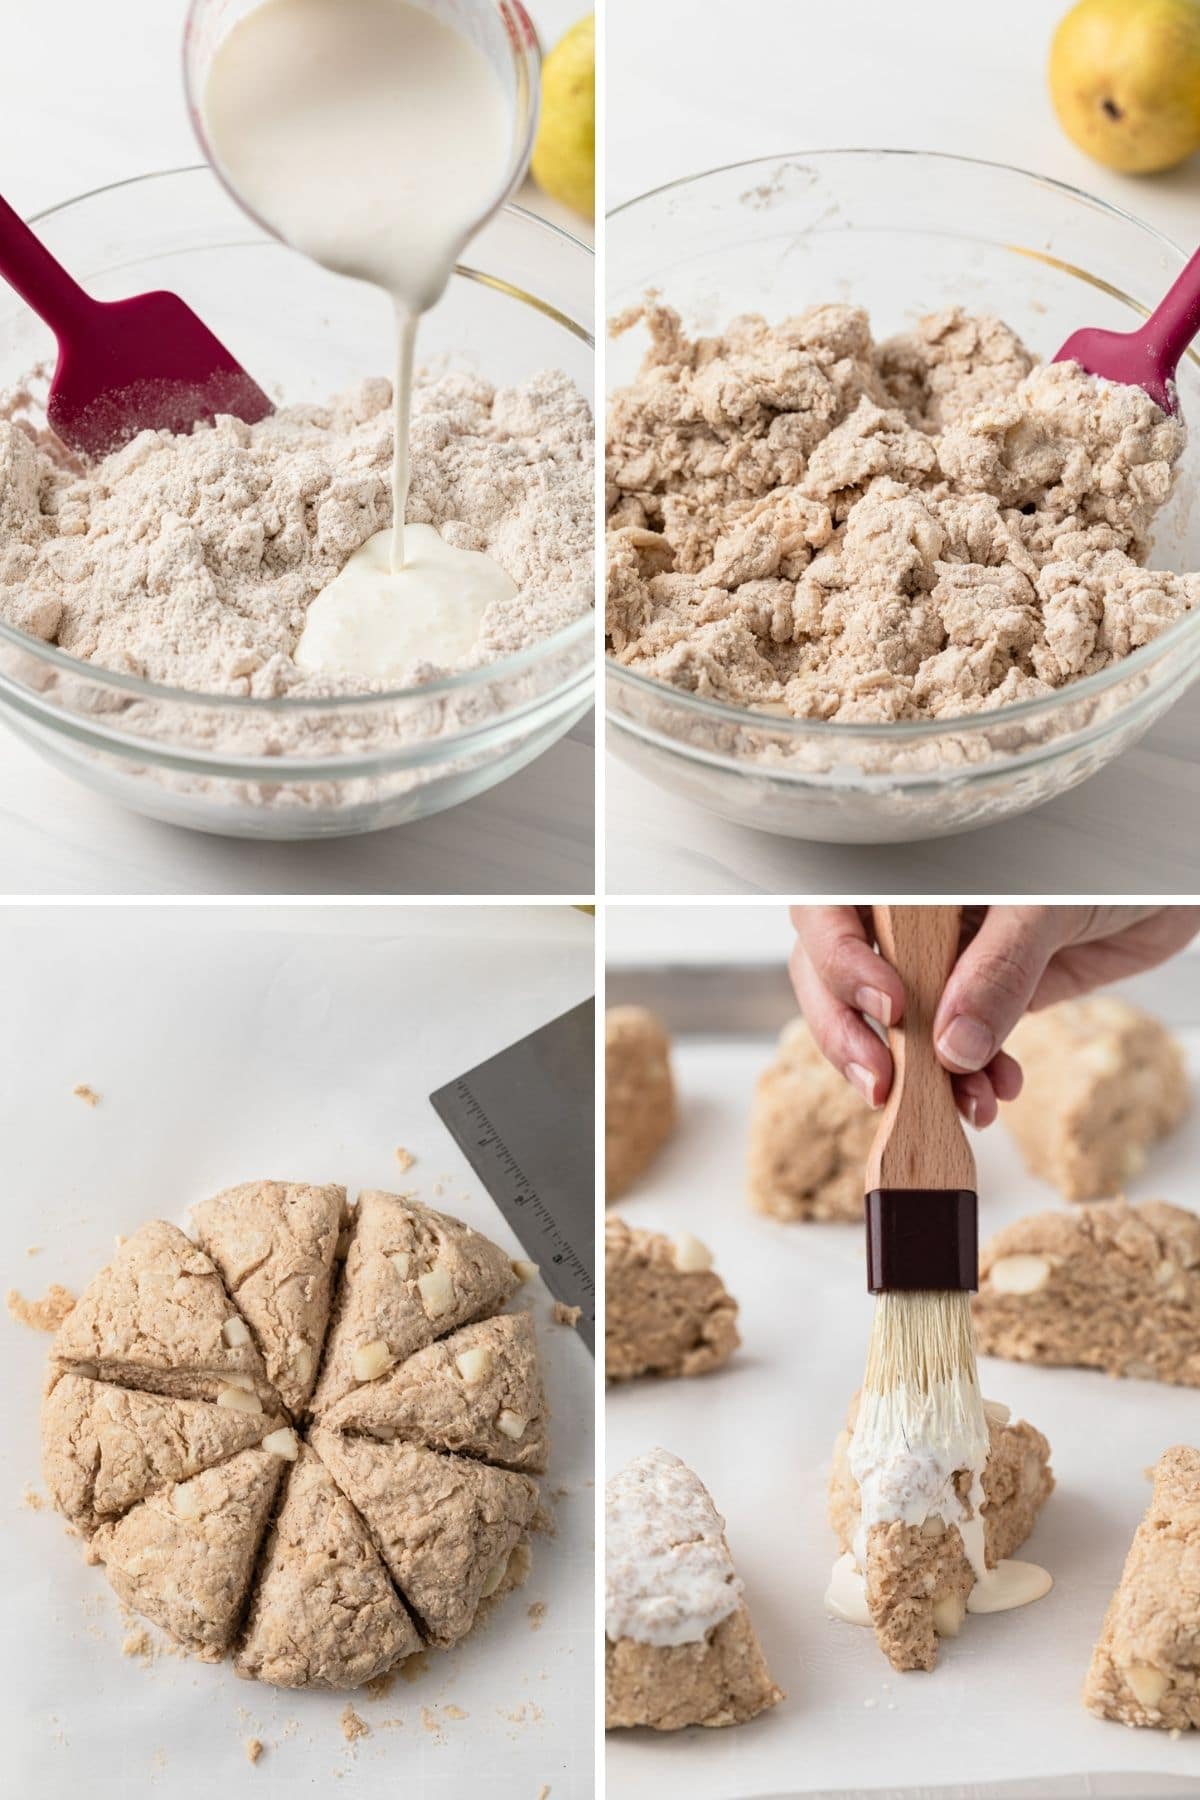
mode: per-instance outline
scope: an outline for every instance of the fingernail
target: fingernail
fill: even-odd
[[[940,1035],[937,1041],[937,1049],[944,1060],[966,1073],[983,1069],[993,1055],[995,1046],[992,1032],[981,1022],[966,1015],[957,1015]]]
[[[875,1098],[876,1078],[871,1071],[862,1065],[852,1062],[847,1065],[846,1072],[852,1083],[871,1107],[875,1108],[877,1103]]]
[[[890,996],[882,991],[870,986],[862,986],[855,993],[855,1004],[859,1010],[888,1028],[892,1022],[892,1002]]]
[[[966,1102],[967,1117],[970,1124],[974,1129],[978,1127],[978,1110],[979,1102],[977,1096],[969,1095]]]

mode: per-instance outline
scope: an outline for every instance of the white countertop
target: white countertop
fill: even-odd
[[[1170,174],[1142,180],[1110,174],[1075,149],[1058,128],[1043,73],[1052,31],[1069,0],[1012,0],[1002,9],[947,0],[888,7],[875,0],[845,0],[828,7],[785,0],[740,0],[736,8],[712,7],[712,30],[698,30],[696,0],[654,0],[653,7],[612,0],[607,36],[610,125],[605,152],[608,208],[664,183],[731,161],[819,147],[882,146],[951,152],[1011,163],[1079,186],[1148,220],[1189,249],[1200,239],[1200,156]],[[862,848],[792,842],[723,823],[664,792],[610,756],[607,768],[607,888],[617,894],[878,891],[916,893],[1190,892],[1198,885],[1194,836],[1182,823],[1194,806],[1200,750],[1200,686],[1120,762],[1072,793],[1007,825],[923,844]]]
[[[406,828],[321,844],[262,845],[190,834],[137,817],[96,798],[47,765],[8,733],[0,733],[0,864],[4,891],[16,893],[524,893],[589,894],[594,890],[593,761],[590,719],[578,726],[534,765],[474,802]],[[184,0],[40,0],[5,8],[4,60],[8,77],[0,121],[0,192],[24,217],[105,183],[201,160],[184,108],[179,67]],[[547,49],[586,9],[586,0],[540,0],[528,7]],[[587,242],[593,236],[585,223],[527,185],[517,198]]]

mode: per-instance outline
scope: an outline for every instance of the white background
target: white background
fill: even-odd
[[[55,1280],[76,1293],[111,1256],[114,1238],[153,1216],[177,1220],[188,1205],[229,1184],[261,1176],[407,1189],[476,1225],[517,1254],[517,1243],[427,1101],[431,1090],[593,992],[592,920],[568,908],[6,908],[0,943],[5,1028],[0,1037],[0,1285],[37,1297]],[[550,1475],[556,1534],[535,1538],[531,1580],[477,1634],[379,1701],[352,1696],[373,1733],[349,1750],[337,1722],[348,1695],[287,1692],[237,1680],[231,1667],[163,1656],[148,1668],[119,1654],[125,1631],[101,1568],[88,1568],[57,1516],[22,1504],[27,1484],[40,1490],[38,1408],[48,1339],[2,1316],[0,1519],[0,1710],[5,1748],[0,1792],[26,1800],[279,1797],[310,1793],[459,1800],[470,1791],[499,1800],[533,1800],[545,1782],[553,1800],[591,1800],[593,1760],[593,1363],[577,1333],[549,1321],[550,1298],[540,1282],[521,1292],[538,1332],[553,1415]],[[542,1629],[531,1631],[526,1608],[537,1599],[548,1603]],[[256,1734],[269,1748],[255,1769],[242,1745]],[[94,1110],[71,1093],[83,1081],[103,1096]],[[393,1156],[404,1145],[418,1160],[403,1177]],[[442,1721],[437,1735],[422,1726],[422,1706]],[[447,1703],[470,1716],[445,1720]]]
[[[5,732],[0,742],[0,883],[6,891],[22,893],[592,893],[594,734],[588,717],[529,769],[460,808],[387,833],[320,844],[258,844],[193,835],[127,812],[45,766],[30,748]],[[0,111],[0,192],[23,217],[114,180],[202,161],[183,104],[180,43],[187,0],[6,0],[3,6],[5,91]],[[529,8],[545,50],[586,10],[586,0],[539,0]],[[587,222],[544,198],[529,183],[517,198],[583,240],[592,241]]]
[[[609,209],[663,183],[736,160],[828,147],[896,147],[952,152],[1014,164],[1079,186],[1151,221],[1190,251],[1200,239],[1200,157],[1166,176],[1137,179],[1110,174],[1075,149],[1057,125],[1046,90],[1045,65],[1052,31],[1069,0],[1010,0],[1003,6],[947,0],[886,4],[881,0],[740,0],[729,6],[686,0],[611,0],[608,7],[607,204]],[[669,795],[610,756],[607,771],[608,889],[615,893],[870,892],[1181,892],[1196,887],[1195,845],[1183,827],[1200,759],[1200,688],[1195,688],[1134,751],[1076,791],[1018,820],[981,832],[914,846],[843,847],[796,843],[721,822]]]
[[[1048,1436],[1057,1486],[1021,1556],[1047,1566],[1057,1585],[1038,1605],[1007,1614],[968,1619],[932,1674],[892,1672],[869,1632],[828,1620],[821,1602],[836,1548],[824,1512],[832,1444],[863,1369],[872,1306],[864,1290],[861,1229],[848,1225],[783,1224],[754,1214],[745,1200],[745,1156],[754,1083],[773,1053],[771,1040],[714,1036],[678,1039],[674,1053],[681,1124],[658,1160],[615,1209],[633,1225],[701,1237],[739,1305],[743,1346],[724,1368],[696,1380],[634,1382],[610,1388],[605,1409],[608,1472],[657,1443],[683,1457],[711,1487],[773,1676],[789,1697],[777,1709],[736,1730],[606,1734],[610,1800],[743,1800],[837,1794],[849,1800],[913,1800],[935,1792],[959,1800],[985,1800],[978,1783],[1025,1776],[1029,1800],[1041,1800],[1050,1775],[1137,1771],[1127,1795],[1157,1794],[1147,1772],[1176,1775],[1200,1793],[1200,1737],[1126,1728],[1087,1715],[1078,1696],[1100,1624],[1150,1492],[1142,1473],[1171,1443],[1200,1443],[1200,1395],[1194,1390],[982,1358],[982,1388]],[[609,964],[759,961],[787,950],[783,908],[609,909]],[[1014,1218],[1063,1204],[1049,1186],[1027,1175],[1002,1125],[974,1135],[983,1238]],[[1194,1086],[1200,1091],[1200,957],[1191,954],[1128,989],[1186,1030]],[[1194,1208],[1200,1148],[1200,1110],[1195,1109],[1178,1133],[1154,1151],[1130,1198],[1163,1197]]]

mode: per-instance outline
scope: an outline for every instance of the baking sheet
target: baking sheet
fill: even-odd
[[[31,1297],[56,1280],[76,1291],[111,1255],[114,1237],[154,1215],[178,1219],[187,1205],[230,1183],[264,1175],[409,1189],[467,1219],[518,1255],[519,1247],[426,1100],[428,1091],[592,992],[592,922],[567,908],[122,908],[6,909],[0,916],[0,1187],[0,1274]],[[383,1698],[279,1691],[237,1679],[229,1663],[212,1667],[162,1654],[147,1666],[119,1653],[127,1631],[101,1568],[87,1568],[56,1515],[23,1504],[26,1483],[41,1492],[37,1406],[48,1339],[4,1318],[0,1406],[3,1617],[0,1688],[5,1747],[3,1793],[51,1800],[83,1793],[106,1800],[159,1793],[180,1800],[328,1793],[534,1800],[545,1784],[552,1800],[584,1800],[593,1793],[593,1363],[573,1331],[553,1324],[542,1284],[521,1291],[536,1323],[554,1418],[549,1477],[557,1534],[535,1538],[531,1580],[473,1637]],[[350,1747],[338,1719],[349,1697],[372,1732]],[[71,1093],[87,1082],[103,1097],[94,1110]],[[253,1769],[243,1747],[255,1735],[268,1747]],[[418,1159],[402,1176],[393,1153],[401,1145]],[[535,1601],[547,1608],[536,1632],[527,1611]]]
[[[853,1226],[778,1224],[753,1214],[744,1199],[744,1150],[753,1082],[771,1054],[771,1039],[685,1039],[675,1046],[682,1109],[679,1130],[657,1165],[618,1209],[631,1223],[672,1232],[687,1228],[708,1244],[740,1310],[743,1347],[724,1369],[693,1381],[639,1382],[608,1389],[605,1454],[610,1472],[655,1443],[677,1453],[701,1475],[726,1519],[731,1548],[771,1670],[788,1700],[743,1728],[674,1733],[612,1732],[606,1737],[609,1800],[740,1800],[822,1794],[991,1796],[990,1782],[1024,1776],[1028,1795],[1050,1794],[1049,1777],[1105,1772],[1130,1776],[1128,1787],[1083,1785],[1065,1792],[1132,1794],[1200,1792],[1200,1735],[1126,1729],[1086,1714],[1078,1698],[1093,1644],[1150,1491],[1142,1472],[1173,1442],[1200,1444],[1200,1394],[1193,1390],[981,1359],[982,1390],[1047,1433],[1058,1485],[1021,1556],[1045,1565],[1056,1579],[1051,1595],[1025,1610],[968,1619],[958,1640],[943,1643],[934,1673],[895,1674],[868,1631],[828,1619],[821,1603],[836,1547],[824,1513],[832,1444],[862,1374],[872,1304],[864,1289],[861,1231]],[[1027,1175],[1002,1125],[976,1135],[982,1237],[1014,1218],[1061,1203],[1051,1188]],[[1196,1206],[1200,1110],[1151,1159],[1129,1195]],[[1176,987],[1175,1004],[1200,1020],[1191,964]],[[1200,1093],[1200,1026],[1184,1031],[1194,1081]],[[1155,1787],[1154,1774],[1175,1776],[1175,1785]]]

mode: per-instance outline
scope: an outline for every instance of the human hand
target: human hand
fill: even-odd
[[[996,1119],[999,1101],[1014,1099],[1021,1087],[1020,1065],[1000,1047],[1023,1013],[1084,993],[1165,961],[1188,943],[1200,927],[1200,907],[964,906],[961,948],[935,1015],[934,1036],[937,1059],[951,1072],[958,1109],[973,1126],[985,1127]],[[870,907],[795,906],[790,913],[798,937],[788,965],[798,1001],[822,1051],[875,1108],[885,1102],[892,1081],[892,1060],[886,1044],[864,1020],[869,1018],[886,1027],[902,1018],[905,994],[900,978],[873,947]]]

